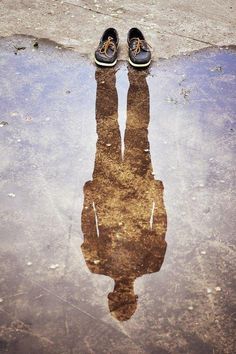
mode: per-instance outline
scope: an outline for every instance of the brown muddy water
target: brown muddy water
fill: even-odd
[[[1,219],[0,240],[0,352],[16,354],[139,353],[200,353],[234,353],[235,297],[234,275],[235,263],[235,172],[234,168],[236,97],[236,51],[234,47],[210,48],[187,55],[153,63],[149,70],[139,71],[131,69],[126,63],[121,63],[114,69],[99,69],[73,51],[46,40],[36,41],[31,37],[16,36],[0,39],[0,148],[1,158],[0,207]]]

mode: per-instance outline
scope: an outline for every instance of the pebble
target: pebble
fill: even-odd
[[[217,286],[216,288],[215,286],[215,291],[218,292],[220,292],[222,290],[221,287]]]
[[[49,266],[49,269],[55,270],[56,269],[59,267],[59,264],[53,264]]]
[[[193,306],[189,306],[188,309],[190,311],[194,310],[193,309]]]
[[[100,260],[94,260],[94,264],[99,264],[100,262]]]
[[[210,71],[215,72],[222,72],[223,70],[222,66],[218,65],[219,66],[215,66],[215,67],[210,69]]]
[[[13,193],[8,193],[8,196],[12,198],[15,198],[16,195]]]
[[[206,255],[206,251],[202,251],[200,252],[202,255]]]
[[[107,147],[109,147],[113,144],[107,143],[109,144],[106,144]]]
[[[207,294],[211,294],[212,292],[213,291],[209,288],[207,288]]]
[[[32,262],[28,261],[30,262],[27,262],[27,265],[30,266],[32,265]]]
[[[2,303],[4,301],[3,298],[0,298],[0,303]]]
[[[0,123],[0,127],[3,127],[8,125],[8,122],[4,121],[1,121]]]

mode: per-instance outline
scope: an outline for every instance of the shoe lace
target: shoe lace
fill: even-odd
[[[140,53],[140,52],[144,45],[145,45],[149,48],[152,48],[151,45],[146,42],[147,41],[143,39],[142,41],[141,39],[137,37],[138,38],[134,37],[136,38],[132,38],[132,40],[135,40],[135,46],[132,50],[134,54],[134,56],[135,56]]]
[[[108,53],[107,52],[109,48],[113,49],[114,51],[115,49],[114,39],[110,36],[108,38],[103,44],[99,51],[101,52],[99,53],[105,54],[105,56],[109,57]]]

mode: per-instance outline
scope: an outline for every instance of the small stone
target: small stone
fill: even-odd
[[[4,301],[3,298],[0,298],[0,303],[2,303]]]
[[[209,288],[207,288],[207,294],[211,294],[212,292],[213,291]]]
[[[31,266],[32,264],[33,263],[29,261],[28,263],[27,261],[27,266]]]
[[[55,269],[59,268],[59,264],[51,264],[49,267],[49,269],[55,270]]]
[[[215,286],[215,291],[218,292],[220,292],[222,290],[221,287],[217,286],[216,288]]]
[[[184,98],[188,97],[191,92],[191,90],[189,89],[182,88],[182,89],[180,94],[184,96]]]
[[[15,198],[16,195],[13,193],[8,193],[8,196],[11,198]]]
[[[176,104],[179,102],[177,100],[171,97],[167,97],[166,100],[167,102]]]
[[[200,252],[202,255],[206,255],[206,251],[202,251]]]
[[[222,72],[223,70],[222,66],[218,65],[219,66],[215,66],[215,67],[210,69],[210,71],[215,72]]]
[[[100,262],[100,260],[94,260],[94,264],[99,264]]]
[[[149,149],[144,149],[144,152],[149,152]]]
[[[106,144],[107,147],[109,147],[113,144],[107,143],[109,144]]]
[[[0,123],[0,127],[3,127],[8,125],[8,122],[4,121],[1,121]]]
[[[190,311],[194,310],[193,309],[193,306],[189,306],[188,309]]]

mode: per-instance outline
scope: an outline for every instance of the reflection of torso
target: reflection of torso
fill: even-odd
[[[96,224],[96,237],[92,237],[89,242],[86,242],[86,237],[82,248],[88,267],[92,272],[106,275],[113,277],[128,275],[132,274],[135,278],[147,273],[157,272],[160,268],[164,258],[166,246],[164,239],[166,228],[166,216],[163,201],[163,190],[162,183],[151,178],[142,178],[137,176],[135,178],[129,178],[122,176],[112,181],[103,179],[101,185],[101,180],[96,180],[87,184],[87,192],[93,202],[93,214]],[[85,209],[82,215],[86,215]]]

